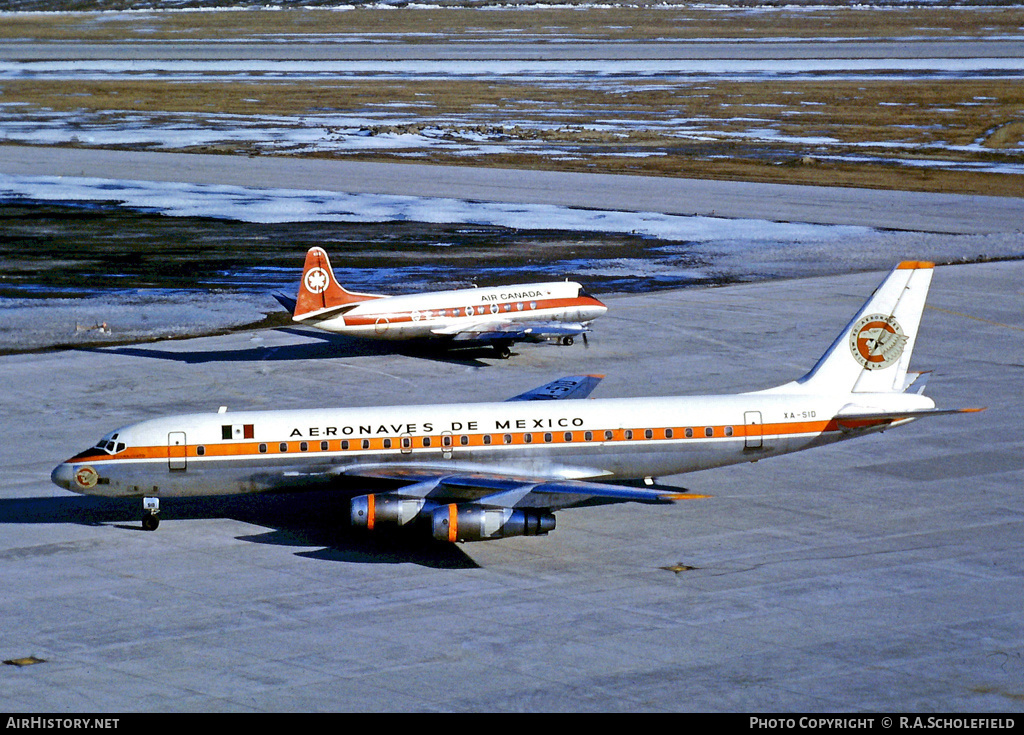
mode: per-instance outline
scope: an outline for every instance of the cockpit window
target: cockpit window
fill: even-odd
[[[114,454],[119,453],[126,448],[126,444],[123,442],[117,442],[118,434],[116,433],[108,437],[103,437],[93,448],[101,450],[109,454]]]

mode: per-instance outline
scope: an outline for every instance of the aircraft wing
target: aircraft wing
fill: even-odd
[[[552,322],[548,321],[528,322],[484,321],[471,324],[454,325],[433,330],[434,335],[452,337],[453,341],[466,342],[521,341],[542,341],[551,337],[575,336],[590,331],[589,327],[581,323]]]
[[[429,500],[438,504],[457,503],[496,508],[545,510],[551,512],[567,507],[627,502],[651,504],[667,504],[678,500],[707,497],[685,493],[683,489],[663,486],[638,487],[581,480],[521,476],[487,472],[462,472],[426,465],[379,465],[345,468],[339,471],[340,476],[398,483],[400,487],[381,493],[398,497]]]
[[[566,376],[518,395],[508,398],[506,402],[538,400],[581,399],[587,397],[604,377],[603,375],[583,375],[579,376]]]

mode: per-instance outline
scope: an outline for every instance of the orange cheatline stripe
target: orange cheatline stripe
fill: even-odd
[[[433,308],[420,311],[421,316],[419,321],[428,321],[423,315],[428,311],[432,314],[430,319],[453,318],[473,318],[481,316],[494,316],[518,314],[526,314],[546,309],[559,308],[570,308],[575,305],[592,305],[591,301],[575,297],[555,299],[531,299],[509,302],[496,302],[499,307],[497,311],[491,312],[490,304],[484,305],[475,304],[457,307]],[[387,319],[391,323],[413,322],[411,310],[404,312],[384,312],[355,315],[349,314],[345,315],[345,323],[350,326],[367,326],[374,325],[378,319]],[[532,309],[526,306],[521,310],[515,309],[515,304],[522,303],[526,305],[534,302],[538,305]],[[454,310],[458,313],[454,316],[443,316],[438,313]],[[464,310],[470,305],[475,310],[473,314],[467,315]],[[502,308],[507,303],[513,307],[507,311]]]
[[[840,430],[840,420],[834,419],[824,420],[757,424],[651,428],[652,437],[645,436],[649,428],[572,430],[560,429],[508,432],[499,431],[476,434],[436,435],[421,436],[417,445],[402,449],[401,437],[378,437],[354,439],[306,440],[307,450],[301,450],[302,441],[231,442],[184,446],[189,460],[218,457],[243,458],[252,456],[315,455],[324,452],[385,452],[408,453],[412,450],[442,451],[449,452],[458,449],[489,447],[494,448],[560,444],[597,445],[609,442],[654,442],[669,441],[683,443],[725,439],[736,440],[751,436],[768,438],[791,435],[833,432]],[[170,455],[167,445],[145,447],[130,447],[116,455],[99,454],[75,458],[73,465],[91,462],[146,459],[167,460]],[[854,423],[864,427],[889,423],[889,419],[860,419],[852,418],[842,420],[842,428],[847,429]],[[443,444],[442,438],[454,439],[449,445]],[[491,444],[485,443],[484,437],[491,437]],[[672,438],[665,436],[668,429],[672,431]],[[328,446],[326,450],[320,447],[325,440]],[[504,436],[510,436],[511,442],[505,443]],[[708,428],[712,430],[712,436],[705,435]],[[389,448],[384,446],[386,441],[392,442]],[[606,431],[611,433],[611,438],[605,438]],[[591,434],[591,440],[584,438],[587,433]],[[725,432],[732,427],[732,436]],[[285,444],[285,451],[281,451],[280,444]],[[199,454],[198,447],[203,447],[203,454]],[[691,430],[691,436],[686,435],[687,428]],[[627,432],[632,432],[632,437],[626,438]],[[267,451],[258,450],[264,445]],[[349,445],[342,449],[344,441]]]

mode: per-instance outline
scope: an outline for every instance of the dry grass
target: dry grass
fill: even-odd
[[[425,154],[435,162],[770,181],[1024,196],[1020,175],[941,170],[914,162],[1021,163],[1024,128],[1024,87],[1018,80],[868,81],[650,82],[640,79],[614,89],[559,86],[536,81],[346,79],[292,82],[271,78],[181,84],[163,80],[55,81],[3,80],[0,84],[0,103],[26,103],[16,113],[28,119],[44,110],[128,113],[276,115],[296,118],[326,110],[375,113],[382,122],[369,133],[387,132],[410,115],[458,142],[481,130],[490,136],[476,158],[435,151]],[[662,8],[508,10],[434,9],[136,14],[128,15],[11,15],[0,28],[0,35],[15,38],[105,40],[124,38],[252,38],[287,34],[356,37],[379,34],[398,40],[493,39],[507,36],[610,39],[631,38],[870,36],[1016,34],[1024,24],[1024,8],[829,9],[789,11],[698,10],[681,6]],[[232,143],[207,149],[218,152],[265,154],[257,145]],[[412,151],[389,150],[357,155],[378,160],[407,160]],[[746,140],[743,136],[756,128],[773,130],[775,137]],[[487,152],[500,146],[516,145],[515,153]],[[611,132],[604,120],[621,121]]]
[[[281,11],[252,10],[244,12],[94,14],[25,14],[5,17],[0,27],[0,39],[119,41],[127,39],[158,40],[255,38],[280,35],[385,36],[405,42],[435,41],[439,39],[486,40],[504,36],[608,40],[777,37],[811,38],[820,36],[853,38],[907,36],[993,36],[1019,33],[1024,23],[1024,8],[1017,6],[995,7],[903,7],[827,6],[827,2],[816,2],[810,7],[781,7],[768,12],[738,4],[696,7],[686,2],[651,1],[620,7],[578,9],[567,2],[563,7],[482,8],[442,7],[320,9],[299,7]],[[103,8],[117,7],[115,2],[105,2]]]

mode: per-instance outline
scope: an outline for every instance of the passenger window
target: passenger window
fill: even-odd
[[[711,437],[714,435],[714,431],[713,427],[706,427],[705,430],[705,436],[707,437]]]
[[[668,428],[666,429],[665,430],[665,438],[667,439],[671,439],[674,437],[674,433],[673,429],[669,428]]]
[[[573,436],[572,432],[565,432],[564,435],[564,440],[567,442],[571,442],[573,438]]]
[[[370,447],[370,441],[367,439],[363,439],[361,445],[362,443],[362,449],[369,449]]]
[[[652,439],[653,437],[653,430],[649,429],[645,430],[645,438],[648,439]]]
[[[304,451],[302,452],[308,451],[309,447],[308,442],[304,441],[300,443],[300,451]]]
[[[205,447],[199,444],[196,448],[196,452],[198,456],[204,456],[205,454]]]
[[[631,440],[633,437],[633,431],[631,430],[625,430],[624,433],[624,438],[627,440]]]
[[[686,428],[684,433],[686,438],[692,438],[693,436],[693,429],[691,428]]]
[[[342,440],[341,445],[341,449],[344,450],[348,450],[350,446],[350,444],[348,440]]]
[[[431,438],[429,437],[424,437],[423,440],[423,447],[430,447],[431,445]]]
[[[593,432],[589,431],[584,432],[584,439],[588,442],[593,440]]]
[[[547,442],[551,442],[553,438],[552,434],[550,433],[545,433],[544,436],[544,441]]]
[[[259,444],[258,449],[260,453],[266,453],[267,451],[267,444],[263,443]]]
[[[286,442],[282,442],[279,444],[279,448],[280,452],[287,452],[288,450],[288,445]]]
[[[614,432],[610,430],[606,430],[604,436],[606,441],[608,441],[613,440],[614,436]]]
[[[725,428],[725,435],[730,437],[733,436],[733,428],[732,426],[728,426],[726,427]]]
[[[528,433],[524,435],[524,442],[527,443],[532,443],[532,434]]]
[[[483,444],[485,445],[489,445],[492,443],[492,439],[491,435],[484,435],[483,438]]]
[[[389,438],[385,438],[383,443],[384,449],[391,449],[392,447],[392,440]]]
[[[322,441],[320,445],[321,452],[322,451],[327,451],[329,447],[329,445],[327,441]]]
[[[504,444],[511,444],[512,442],[512,435],[510,434],[504,434],[503,436],[503,440]]]
[[[469,444],[469,437],[466,435],[462,435],[460,438],[460,445],[465,446]]]

